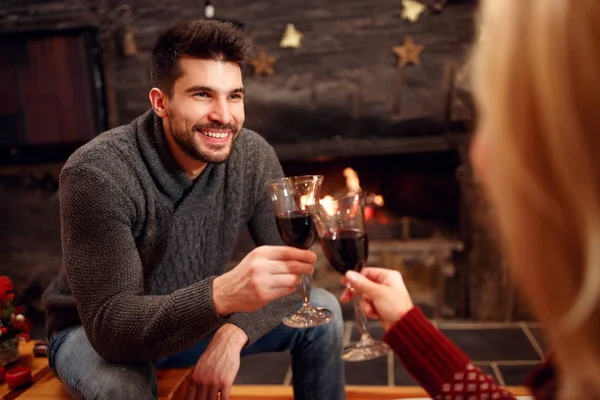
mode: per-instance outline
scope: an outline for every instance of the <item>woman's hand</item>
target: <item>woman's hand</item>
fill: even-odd
[[[367,267],[363,269],[360,273],[353,271],[348,271],[342,279],[342,283],[349,284],[354,291],[346,289],[342,295],[340,301],[347,302],[358,294],[362,295],[360,305],[361,309],[368,318],[380,320],[385,330],[388,330],[413,307],[413,303],[401,276],[399,272],[387,269]]]

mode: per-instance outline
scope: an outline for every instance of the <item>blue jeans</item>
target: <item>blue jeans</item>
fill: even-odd
[[[124,364],[111,364],[99,356],[92,347],[82,326],[75,326],[55,333],[50,340],[48,351],[49,365],[55,376],[61,381],[68,392],[76,399],[95,400],[141,400],[158,398],[156,368],[186,367],[195,365],[210,341],[210,337],[182,352],[153,363],[149,362]],[[290,351],[292,358],[293,384],[295,400],[345,400],[344,370],[341,355],[343,344],[343,323],[341,309],[338,301],[332,294],[322,289],[314,289],[311,294],[311,301],[313,305],[326,308],[334,312],[336,318],[328,324],[308,329],[294,329],[281,324],[251,345],[242,349],[241,356],[266,352]]]

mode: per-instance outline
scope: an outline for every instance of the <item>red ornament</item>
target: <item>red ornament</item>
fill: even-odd
[[[31,382],[31,371],[28,367],[24,366],[15,366],[6,371],[5,378],[7,384],[10,388],[14,388],[19,387],[26,385]]]
[[[1,331],[4,336],[8,331],[9,330],[5,327],[3,327],[2,326]]]

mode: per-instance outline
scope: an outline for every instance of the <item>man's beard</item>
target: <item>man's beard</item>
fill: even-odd
[[[171,134],[174,140],[187,155],[196,160],[201,162],[214,164],[221,163],[227,160],[233,146],[239,135],[239,128],[234,124],[219,124],[215,123],[201,124],[195,124],[190,131],[176,129],[170,119],[169,121]],[[202,148],[198,143],[197,135],[202,135],[201,131],[210,131],[211,129],[216,130],[225,130],[230,131],[232,138],[229,143],[219,147],[217,151],[209,148]]]

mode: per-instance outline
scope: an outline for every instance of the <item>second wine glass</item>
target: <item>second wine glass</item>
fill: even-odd
[[[322,248],[326,257],[333,268],[342,274],[350,270],[360,271],[365,265],[368,257],[368,237],[366,232],[364,215],[365,199],[362,192],[323,201],[310,207]],[[373,339],[367,328],[366,318],[359,308],[360,295],[354,294],[354,309],[356,320],[361,336],[359,342],[345,349],[342,358],[347,361],[366,361],[386,355],[392,351],[385,343]]]
[[[304,249],[310,249],[316,238],[316,232],[313,221],[307,208],[317,203],[323,178],[321,175],[310,175],[308,176],[300,176],[288,177],[267,182],[266,185],[274,208],[278,229],[284,243],[289,246]],[[330,310],[314,307],[309,303],[310,293],[310,276],[301,275],[302,282],[301,291],[303,304],[299,310],[283,318],[283,323],[288,326],[296,328],[306,328],[318,326],[330,322],[333,318],[333,314]]]

